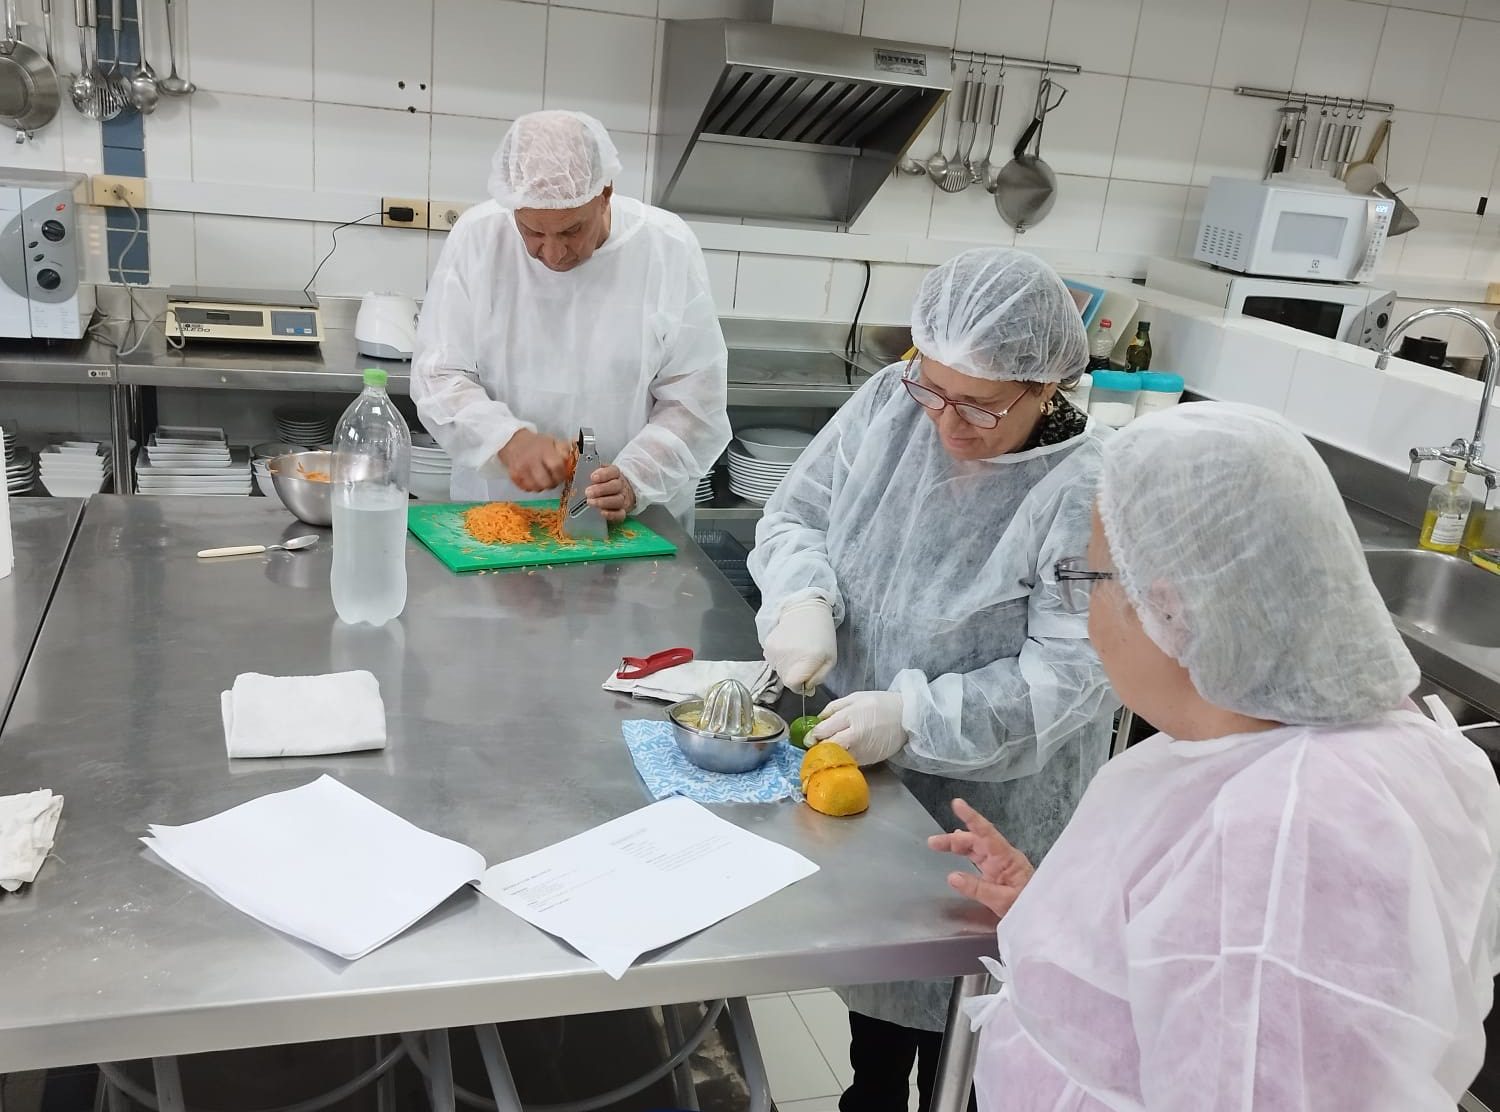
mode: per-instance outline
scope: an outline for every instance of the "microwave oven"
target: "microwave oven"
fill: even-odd
[[[1359,284],[1336,284],[1234,275],[1193,260],[1157,258],[1148,261],[1146,285],[1170,294],[1210,304],[1240,314],[1277,323],[1377,351],[1384,343],[1394,314],[1396,292]]]
[[[95,307],[95,287],[82,281],[85,260],[84,229],[79,209],[88,179],[83,174],[0,170],[0,336],[12,338],[80,339],[90,325]]]
[[[1243,274],[1340,282],[1363,282],[1373,273],[1389,232],[1395,201],[1349,193],[1339,183],[1327,189],[1252,180],[1216,177],[1211,179],[1194,249],[1194,259]]]

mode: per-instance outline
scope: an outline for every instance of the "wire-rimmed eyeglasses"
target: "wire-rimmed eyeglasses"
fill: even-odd
[[[1054,574],[1064,606],[1071,612],[1084,614],[1088,609],[1092,587],[1097,582],[1117,580],[1117,572],[1090,570],[1087,565],[1087,559],[1082,557],[1069,557],[1059,560],[1054,567]]]
[[[920,356],[910,360],[902,376],[903,385],[914,402],[933,413],[938,414],[951,406],[962,420],[975,427],[987,430],[994,429],[1030,392],[1029,387],[1001,411],[993,411],[971,403],[953,400],[940,391],[920,381],[917,376]]]

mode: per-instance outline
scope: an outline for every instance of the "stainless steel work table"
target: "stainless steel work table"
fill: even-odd
[[[888,771],[872,774],[872,809],[859,819],[831,820],[795,804],[722,808],[731,820],[807,855],[822,867],[817,875],[643,962],[617,983],[558,942],[466,888],[401,937],[355,963],[341,962],[260,925],[154,859],[137,841],[149,823],[187,823],[264,794],[307,783],[325,771],[419,825],[476,847],[490,863],[532,851],[650,802],[620,737],[620,721],[661,712],[602,692],[599,684],[622,655],[690,644],[706,659],[757,656],[751,613],[713,566],[660,510],[646,520],[682,547],[676,558],[457,577],[410,542],[408,607],[397,625],[363,631],[337,625],[328,590],[331,550],[200,562],[195,550],[306,532],[281,510],[249,501],[97,497],[89,503],[52,608],[0,739],[0,784],[58,790],[67,800],[54,854],[28,894],[0,899],[0,1072],[616,1009],[864,981],[967,975],[996,947],[992,921],[946,888],[948,863],[923,845],[937,826]],[[362,666],[380,677],[391,741],[384,754],[230,763],[225,756],[218,696],[240,672],[315,673]]]
[[[11,498],[9,508],[15,561],[12,573],[0,581],[0,700],[0,723],[8,713],[60,575],[84,505],[81,499],[45,498]],[[6,793],[9,779],[0,773],[0,794]]]

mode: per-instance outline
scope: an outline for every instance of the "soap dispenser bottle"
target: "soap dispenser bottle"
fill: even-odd
[[[1472,508],[1473,498],[1465,488],[1467,473],[1463,467],[1452,467],[1446,483],[1435,487],[1429,499],[1419,540],[1420,547],[1433,551],[1453,555],[1458,553]]]

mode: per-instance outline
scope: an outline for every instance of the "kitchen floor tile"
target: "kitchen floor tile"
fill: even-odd
[[[831,990],[823,990],[819,992],[792,996],[792,1000],[824,1058],[843,1089],[852,1084],[853,1074],[849,1051],[850,1047],[849,1012],[842,1000]]]
[[[748,1002],[764,1061],[773,1098],[778,1103],[819,1098],[836,1098],[842,1090],[791,998],[783,996],[753,998]]]

